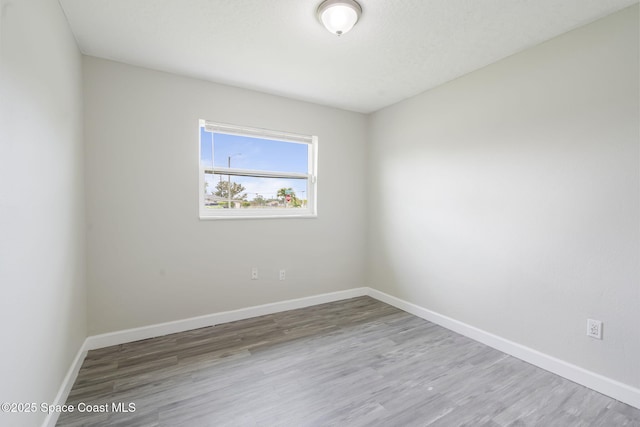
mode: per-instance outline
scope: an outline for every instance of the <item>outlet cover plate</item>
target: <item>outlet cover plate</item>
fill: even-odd
[[[602,340],[602,321],[598,320],[591,319],[587,319],[587,336],[597,339]]]

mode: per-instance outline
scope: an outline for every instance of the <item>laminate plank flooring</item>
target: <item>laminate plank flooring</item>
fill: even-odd
[[[361,297],[89,351],[68,398],[67,404],[110,405],[114,402],[135,403],[135,412],[62,413],[57,426],[448,426],[604,426],[640,426],[640,411],[441,327],[368,297]]]

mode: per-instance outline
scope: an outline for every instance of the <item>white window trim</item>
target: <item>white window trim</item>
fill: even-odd
[[[237,219],[307,218],[317,218],[317,176],[318,140],[317,136],[313,136],[241,126],[212,122],[204,120],[199,120],[198,134],[199,196],[199,219],[204,220]],[[207,131],[221,133],[305,144],[309,144],[308,167],[309,174],[302,173],[265,171],[220,167],[206,167],[201,164],[201,145],[200,136],[202,126]],[[205,209],[204,178],[206,173],[217,173],[226,175],[302,179],[308,179],[307,208],[276,209],[272,208],[232,209],[221,209],[209,210]]]

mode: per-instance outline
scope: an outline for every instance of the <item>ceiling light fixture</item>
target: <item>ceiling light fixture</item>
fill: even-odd
[[[326,27],[328,31],[339,36],[346,33],[351,30],[358,20],[362,12],[361,6],[355,0],[324,0],[319,6],[317,12],[318,18],[322,24]]]

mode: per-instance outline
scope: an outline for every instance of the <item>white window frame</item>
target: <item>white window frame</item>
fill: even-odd
[[[228,219],[285,218],[317,218],[317,164],[318,140],[317,136],[306,135],[220,123],[203,120],[199,120],[198,133],[199,197],[199,216],[201,220],[218,219]],[[209,132],[252,137],[263,139],[304,144],[308,144],[308,173],[263,171],[223,167],[203,166],[201,160],[202,151],[201,132],[202,127]],[[294,179],[307,179],[307,206],[303,208],[267,208],[209,209],[205,208],[205,197],[204,190],[205,176],[212,173],[236,176],[243,176]],[[212,157],[216,155],[213,148]]]

